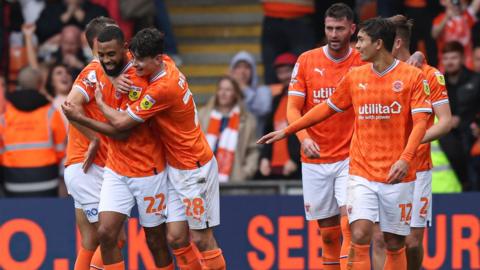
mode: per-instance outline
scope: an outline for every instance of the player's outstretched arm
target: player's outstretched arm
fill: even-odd
[[[325,102],[316,106],[299,119],[291,124],[286,128],[282,130],[269,133],[258,140],[257,143],[262,144],[268,144],[282,139],[289,135],[293,134],[303,129],[310,127],[323,121],[337,112],[329,107],[326,102]]]
[[[109,106],[104,102],[101,90],[97,87],[95,91],[95,97],[97,105],[102,112],[106,118],[115,129],[119,131],[125,131],[129,130],[140,123],[130,117],[126,111],[119,111]]]
[[[62,109],[66,117],[72,122],[72,121],[98,132],[115,139],[122,140],[128,138],[129,134],[128,132],[122,132],[118,130],[110,124],[98,121],[91,118],[86,117],[85,115],[81,113],[78,107],[74,104],[66,102],[62,105]]]
[[[407,174],[409,169],[409,165],[414,158],[416,153],[416,150],[420,144],[422,139],[426,133],[427,121],[430,114],[426,113],[416,113],[412,115],[413,119],[413,127],[408,139],[407,144],[398,161],[392,166],[389,174],[387,178],[387,183],[392,184],[399,183]]]
[[[452,117],[450,107],[448,103],[447,103],[436,106],[433,106],[433,108],[435,115],[438,118],[438,122],[436,123],[427,130],[425,135],[423,138],[421,143],[428,143],[438,139],[447,134],[452,128],[451,123],[451,119]]]

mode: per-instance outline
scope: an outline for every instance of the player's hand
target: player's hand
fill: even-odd
[[[398,160],[391,168],[388,176],[387,181],[390,184],[396,184],[402,181],[403,178],[407,175],[409,167],[409,164],[404,160]]]
[[[414,66],[420,69],[425,62],[425,57],[422,53],[417,51],[418,52],[416,52],[410,56],[410,58],[405,62],[408,64]]]
[[[30,23],[28,24],[23,24],[21,28],[22,32],[25,36],[26,37],[31,38],[34,34],[36,29],[36,25],[34,23]]]
[[[320,149],[318,145],[313,140],[309,138],[305,138],[302,142],[301,147],[302,150],[305,155],[309,158],[319,158],[320,156]]]
[[[88,170],[93,163],[93,161],[99,148],[100,142],[98,138],[97,138],[90,141],[88,148],[84,155],[84,161],[82,165],[83,172],[86,173],[87,173]]]
[[[81,117],[81,113],[77,105],[74,104],[66,101],[61,105],[64,115],[71,121],[78,121]]]
[[[259,170],[262,175],[265,176],[269,176],[271,174],[271,170],[270,161],[266,158],[262,158],[260,162],[260,166]]]
[[[275,131],[267,134],[260,138],[257,142],[257,144],[270,144],[276,141],[278,141],[285,138],[286,136],[284,130],[278,130],[280,131]]]
[[[129,75],[127,74],[121,74],[112,81],[113,85],[114,85],[115,89],[123,94],[128,94],[131,86],[133,85],[133,82],[129,79]]]
[[[284,176],[288,176],[295,172],[298,168],[297,164],[293,161],[290,158],[284,166],[283,169],[283,174]]]
[[[98,85],[97,83],[95,91],[95,99],[97,104],[102,104],[103,102],[103,94]]]

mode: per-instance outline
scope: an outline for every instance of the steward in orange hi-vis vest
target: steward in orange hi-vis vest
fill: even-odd
[[[0,135],[1,163],[3,171],[2,175],[5,185],[7,196],[56,196],[59,182],[59,165],[65,153],[66,130],[59,111],[40,94],[35,90],[21,90],[8,95],[8,101],[5,112],[0,121]]]

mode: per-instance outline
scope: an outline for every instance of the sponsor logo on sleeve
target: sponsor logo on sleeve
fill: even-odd
[[[435,76],[437,80],[440,85],[445,86],[445,80],[444,76],[441,72],[437,71],[436,73],[435,71]]]
[[[139,99],[143,88],[132,85],[130,88],[128,96],[131,101],[135,101]]]
[[[429,96],[430,94],[430,88],[427,80],[423,80],[423,89],[426,95]]]
[[[154,104],[156,103],[155,99],[154,99],[149,95],[145,95],[140,104],[140,108],[143,110],[147,110],[151,109]]]

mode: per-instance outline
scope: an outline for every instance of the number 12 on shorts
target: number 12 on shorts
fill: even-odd
[[[400,221],[402,221],[408,224],[408,222],[409,224],[411,219],[412,203],[407,203],[405,204],[399,204],[399,208],[401,209],[401,217]]]
[[[149,203],[147,208],[146,211],[147,214],[156,213],[156,214],[161,212],[166,209],[165,200],[165,196],[163,193],[159,193],[153,197],[144,197],[144,201]],[[159,206],[155,207],[157,201],[158,201],[158,205]]]

